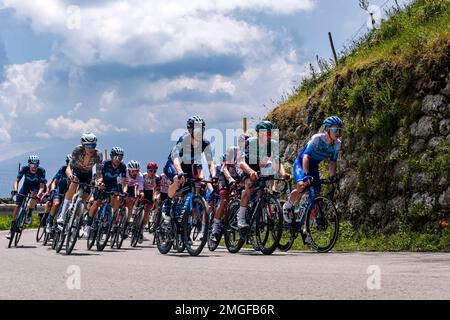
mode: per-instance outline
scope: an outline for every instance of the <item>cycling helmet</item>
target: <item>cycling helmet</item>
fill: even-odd
[[[30,155],[28,158],[28,164],[39,164],[40,162],[39,156],[35,155]]]
[[[147,169],[153,169],[157,170],[158,168],[158,166],[156,162],[150,162],[149,164],[148,162]]]
[[[83,145],[92,144],[96,144],[97,142],[97,137],[92,133],[86,133],[82,135],[81,140],[81,144]]]
[[[111,157],[118,156],[123,156],[124,154],[124,150],[120,147],[113,147],[111,150],[110,155]]]
[[[67,154],[66,157],[66,163],[70,162],[72,158],[72,155],[71,154]]]
[[[268,121],[262,121],[256,125],[255,129],[258,133],[261,130],[265,130],[270,131],[274,129],[274,126],[272,122]]]
[[[138,161],[132,160],[128,162],[127,167],[130,170],[140,170],[140,163]]]
[[[324,125],[325,129],[327,129],[334,125],[336,125],[342,127],[344,124],[342,120],[339,117],[335,116],[330,116],[332,117],[328,117],[323,123],[323,127]]]
[[[188,118],[187,123],[187,128],[190,129],[191,129],[195,127],[195,123],[201,123],[204,130],[205,126],[205,121],[199,116],[192,116]]]

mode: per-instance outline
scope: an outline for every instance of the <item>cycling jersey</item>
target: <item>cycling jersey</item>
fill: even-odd
[[[167,174],[162,173],[160,177],[160,192],[163,193],[168,193],[169,185],[170,187],[170,182],[166,175]]]
[[[296,184],[303,180],[307,176],[313,177],[316,181],[320,180],[319,167],[319,163],[324,160],[328,158],[332,161],[337,161],[338,154],[341,146],[341,141],[339,140],[335,141],[333,144],[329,145],[326,142],[324,133],[320,133],[313,136],[307,144],[302,150],[296,159],[293,166],[294,180]],[[306,154],[310,156],[309,167],[309,172],[304,172],[303,165],[303,156]],[[320,185],[316,185],[315,188],[316,192],[320,193]]]
[[[55,175],[52,180],[58,180],[58,182],[56,185],[54,198],[60,198],[60,194],[65,194],[67,190],[68,186],[68,181],[66,173],[67,165],[63,165],[58,171]]]
[[[321,133],[314,135],[301,152],[302,158],[304,154],[308,155],[315,161],[320,162],[328,158],[332,161],[337,161],[338,156],[341,146],[341,141],[339,140],[335,141],[332,145],[328,145],[325,138],[326,134],[324,133]]]
[[[72,155],[72,159],[70,163],[73,169],[78,172],[83,173],[88,173],[92,172],[92,168],[96,165],[96,171],[99,172],[102,170],[103,158],[102,154],[98,149],[90,159],[87,165],[84,164],[84,159],[86,155],[85,149],[81,144],[73,150]]]
[[[143,176],[143,190],[153,190],[158,189],[160,188],[160,184],[161,178],[157,175],[156,174],[152,177],[149,176],[148,173],[144,173]]]
[[[104,183],[107,189],[117,186],[117,180],[119,177],[124,178],[126,178],[127,172],[126,165],[122,162],[116,167],[114,167],[112,159],[104,162],[102,170],[103,183]]]
[[[25,177],[23,184],[23,186],[32,187],[38,186],[42,183],[46,183],[47,181],[45,177],[46,172],[44,168],[40,167],[37,168],[37,172],[33,174],[30,170],[29,166],[24,166],[20,171],[17,176],[17,179],[21,180],[23,176],[24,177]]]
[[[172,162],[176,159],[180,159],[181,167],[184,173],[187,173],[189,178],[195,178],[197,170],[202,168],[201,159],[201,154],[204,153],[207,161],[210,164],[213,160],[211,146],[209,141],[205,139],[202,140],[202,145],[198,149],[193,147],[191,143],[191,137],[189,133],[185,133],[184,135],[180,137],[173,149],[168,157],[168,160],[164,168],[164,172],[172,182],[175,175],[176,175],[176,171]]]
[[[41,167],[37,167],[37,172],[34,174],[30,172],[29,166],[24,166],[17,175],[17,179],[21,180],[25,175],[25,178],[19,193],[16,197],[16,205],[20,205],[24,199],[23,195],[27,195],[31,192],[38,192],[40,188],[40,183],[46,183],[47,181],[45,177],[45,169]]]
[[[138,192],[143,190],[143,175],[140,171],[135,177],[132,177],[127,171],[126,181],[127,187],[128,185],[128,190],[133,189],[136,187]]]
[[[263,166],[270,160],[276,165],[279,163],[279,145],[277,141],[273,139],[270,140],[265,149],[261,149],[257,137],[252,137],[247,139],[245,143],[245,147],[242,156],[241,154],[241,159],[245,159],[245,162],[249,165],[252,170],[256,171],[260,171]]]

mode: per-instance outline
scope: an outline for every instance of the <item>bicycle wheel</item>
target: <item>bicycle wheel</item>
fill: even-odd
[[[192,200],[192,209],[188,208],[187,209],[184,214],[182,222],[182,229],[184,236],[184,241],[187,250],[191,256],[196,256],[200,254],[207,241],[207,227],[205,227],[209,225],[209,216],[206,211],[206,204],[203,198],[199,196],[194,196]]]
[[[103,251],[106,246],[110,236],[112,224],[112,219],[115,219],[114,218],[111,206],[108,205],[105,209],[105,213],[103,219],[98,223],[98,227],[97,238],[96,243],[97,251]]]
[[[160,253],[163,254],[167,254],[170,250],[173,244],[173,235],[174,235],[176,231],[176,227],[175,222],[171,219],[170,223],[162,222],[156,231],[156,241],[157,247]]]
[[[52,242],[52,246],[51,246],[53,250],[56,250],[56,246],[59,240],[60,233],[60,229],[56,225],[54,232],[54,234]]]
[[[62,229],[59,234],[58,241],[55,248],[56,252],[58,253],[60,252],[65,241],[66,236],[67,222],[67,217],[65,222],[62,228]],[[71,215],[72,214],[69,210],[69,212],[67,212],[67,215]]]
[[[290,250],[296,238],[295,227],[295,222],[287,223],[283,221],[283,225],[282,232],[278,246],[278,249],[281,251],[286,252]],[[294,221],[294,216],[291,208],[291,219]]]
[[[141,207],[138,212],[136,216],[133,220],[131,234],[131,247],[136,247],[137,244],[140,236],[140,234],[143,212],[144,208],[142,207]]]
[[[126,235],[127,230],[126,229],[127,219],[128,213],[128,209],[126,208],[121,209],[123,210],[122,214],[118,228],[117,234],[117,238],[116,245],[117,249],[120,249],[122,245]]]
[[[223,232],[220,232],[216,240],[218,241],[213,241],[211,238],[213,228],[214,220],[215,210],[213,210],[210,215],[208,232],[208,236],[207,241],[208,249],[212,252],[216,250],[221,240]]]
[[[238,217],[240,206],[240,200],[237,199],[230,203],[228,210],[228,215],[224,229],[224,238],[227,249],[230,253],[237,253],[241,249],[245,242],[245,238],[243,237],[241,232],[238,227]]]
[[[186,245],[184,241],[184,235],[182,226],[178,225],[180,224],[175,223],[175,233],[176,235],[174,243],[174,249],[179,253],[181,253],[185,251],[186,247]]]
[[[43,246],[46,246],[47,245],[50,238],[50,234],[46,232],[45,233],[43,242]]]
[[[89,235],[87,239],[87,249],[90,250],[91,250],[93,246],[96,241],[97,235],[98,225],[98,221],[97,214],[99,213],[96,213],[93,219],[95,220],[92,222],[91,229]]]
[[[25,214],[24,210],[20,216],[20,218],[17,225],[18,227],[15,233],[14,242],[14,246],[15,244],[16,248],[21,238],[23,230],[25,229],[26,214]]]
[[[81,222],[80,227],[78,233],[78,239],[82,239],[84,234],[83,230],[85,225],[86,225],[86,218],[88,214],[88,210],[84,210],[84,213],[83,213]]]
[[[40,242],[42,238],[46,232],[45,231],[45,227],[47,216],[49,214],[44,214],[41,218],[38,227],[36,235],[36,242]]]
[[[265,206],[258,209],[256,213],[256,237],[257,243],[261,252],[266,255],[272,254],[278,246],[281,237],[283,226],[283,222],[282,209],[278,199],[273,195],[270,194],[266,196],[266,201]]]
[[[307,210],[306,225],[306,229],[312,240],[312,247],[318,252],[324,253],[330,251],[334,246],[337,240],[339,231],[339,217],[336,209],[332,201],[323,197],[319,197],[315,199],[314,208],[310,205]]]
[[[69,221],[68,227],[68,231],[65,252],[66,250],[66,255],[70,255],[78,239],[78,235],[81,223],[82,217],[83,205],[83,201],[80,199],[76,202],[74,212],[71,217]]]
[[[8,245],[8,248],[10,248],[15,238],[16,228],[17,223],[15,220],[11,227],[10,233],[10,237]]]

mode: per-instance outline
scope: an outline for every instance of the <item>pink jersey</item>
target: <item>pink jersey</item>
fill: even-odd
[[[148,174],[149,173],[144,173],[143,176],[143,189],[146,190],[154,190],[159,188],[160,186],[160,178],[156,173],[152,179]]]
[[[137,191],[142,191],[143,187],[143,174],[140,172],[137,174],[135,178],[134,178],[129,175],[129,171],[127,171],[126,183],[128,187],[129,188],[137,186],[138,187]]]

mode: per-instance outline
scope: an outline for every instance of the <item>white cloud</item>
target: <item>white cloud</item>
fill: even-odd
[[[110,90],[108,90],[103,93],[101,98],[100,101],[100,109],[99,107],[100,112],[107,112],[111,106],[114,98],[115,98],[116,94],[116,90],[114,89]]]
[[[67,111],[68,116],[72,116],[82,107],[82,103],[80,102],[78,103],[77,103],[73,109],[68,111],[68,113]]]
[[[221,76],[215,76],[213,82],[212,87],[210,91],[212,93],[220,92],[221,91],[233,96],[236,90],[235,86],[233,85],[231,81],[224,81]]]
[[[98,134],[106,133],[111,131],[122,132],[128,129],[124,128],[116,128],[110,124],[106,124],[101,119],[91,118],[85,121],[77,119],[64,118],[64,116],[60,116],[56,118],[51,118],[47,120],[45,124],[49,131],[49,135],[62,138],[70,138],[79,136],[85,132],[92,132]]]
[[[45,5],[33,0],[4,0],[4,5],[15,9],[17,16],[30,21],[33,28],[38,32],[46,32],[59,35],[63,39],[59,49],[79,65],[89,65],[106,62],[115,62],[134,66],[144,64],[156,64],[175,60],[189,54],[236,54],[247,55],[256,46],[263,46],[271,41],[271,32],[259,26],[252,25],[231,15],[234,10],[290,15],[300,10],[312,10],[314,0],[219,0],[215,1],[205,0],[180,1],[176,0],[156,0],[148,1],[142,0],[101,2],[97,4],[91,3],[87,6],[81,6],[80,17],[80,29],[74,30],[67,28],[67,21],[72,18],[67,9],[72,3],[55,0],[48,0]]]

